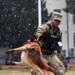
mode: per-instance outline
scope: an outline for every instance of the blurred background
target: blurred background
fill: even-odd
[[[40,11],[38,8],[39,2],[38,4],[38,0],[30,0],[32,1],[28,0],[0,0],[0,64],[4,64],[5,61],[9,60],[20,61],[20,56],[21,52],[15,53],[11,55],[10,56],[5,54],[5,52],[11,48],[17,47],[21,46],[25,44],[28,38],[29,40],[30,36],[34,36],[35,29],[36,29],[39,24],[38,15],[39,17],[38,11]],[[41,7],[40,5],[41,10],[40,14],[41,14],[41,23],[45,23],[46,22],[50,19],[51,13],[51,12],[56,11],[54,12],[59,12],[63,14],[63,18],[61,23],[60,28],[62,32],[62,41],[63,43],[62,54],[68,63],[69,62],[75,62],[75,1],[73,0],[40,0]]]

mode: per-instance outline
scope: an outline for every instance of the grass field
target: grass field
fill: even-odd
[[[16,71],[4,70],[0,70],[0,75],[31,75],[30,72],[28,72]],[[75,75],[75,70],[71,71],[68,71],[64,74],[67,75]]]
[[[28,72],[16,71],[4,70],[0,70],[0,75],[32,75]]]
[[[69,71],[68,71],[64,74],[67,75],[75,75],[75,70],[71,70]]]

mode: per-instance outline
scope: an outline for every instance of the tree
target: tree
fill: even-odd
[[[17,47],[23,45],[28,38],[30,38],[30,36],[34,36],[34,32],[38,25],[38,0],[30,0],[32,1],[28,0],[1,0],[0,3],[0,46],[7,47],[5,46],[12,47]],[[47,9],[45,8],[46,6],[45,7],[46,2],[43,1],[45,0],[41,0],[42,6],[42,21],[45,22],[46,22],[49,16],[48,15]]]
[[[63,9],[65,10],[64,11],[72,13],[75,13],[75,0],[66,0],[67,7]]]
[[[42,13],[42,23],[46,22],[50,19],[51,15],[51,14],[48,13],[46,6],[46,1],[42,0],[41,2],[42,6],[41,5],[42,10],[41,8],[42,12],[41,15]]]

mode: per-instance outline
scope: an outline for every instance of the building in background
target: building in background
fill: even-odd
[[[46,2],[46,8],[47,8],[49,13],[53,12],[51,11],[61,12],[63,14],[63,18],[61,23],[60,28],[62,32],[62,36],[63,48],[62,47],[64,55],[64,56],[69,57],[75,57],[75,14],[65,13],[67,12],[63,11],[63,7],[64,9],[66,7],[66,3],[65,0],[45,0]]]

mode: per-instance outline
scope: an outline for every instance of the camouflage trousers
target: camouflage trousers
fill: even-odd
[[[49,67],[53,67],[52,68],[56,74],[57,75],[64,75],[65,71],[65,68],[62,62],[58,59],[57,54],[53,53],[55,54],[49,55],[43,55],[43,56],[48,64],[51,66]],[[40,73],[34,70],[32,70],[32,74],[33,73],[32,75],[41,75]]]
[[[52,67],[56,74],[57,75],[64,75],[65,71],[65,68],[63,64],[59,59],[60,58],[58,58],[56,53],[55,53],[51,55],[43,55],[46,60],[47,63]]]

